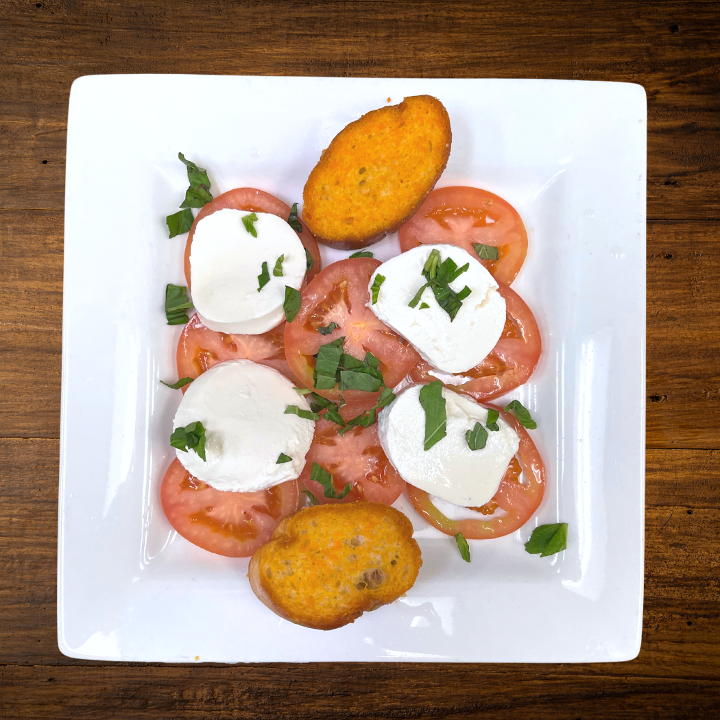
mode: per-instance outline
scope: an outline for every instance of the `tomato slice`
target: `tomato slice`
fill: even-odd
[[[221,209],[234,209],[246,211],[262,212],[272,214],[287,220],[291,211],[290,207],[274,196],[263,191],[251,188],[238,188],[223,193],[202,208],[197,215],[189,233],[185,249],[184,262],[184,269],[188,290],[191,286],[190,271],[190,252],[196,226],[201,219]],[[298,236],[305,248],[313,258],[313,267],[307,271],[306,279],[310,280],[321,271],[321,259],[317,243],[314,236],[299,216],[303,229]]]
[[[299,504],[299,490],[297,481],[289,481],[264,491],[246,493],[217,490],[192,476],[176,458],[168,468],[161,485],[161,503],[167,519],[177,532],[192,543],[210,552],[230,557],[249,557],[263,544],[269,540],[276,525],[285,517],[297,511]]]
[[[456,377],[471,377],[471,381],[461,385],[448,385],[452,390],[472,396],[476,401],[485,401],[501,396],[526,383],[532,374],[538,362],[542,347],[539,329],[533,313],[519,295],[502,282],[498,282],[499,292],[506,301],[506,321],[502,336],[490,354],[479,364],[468,371],[456,375]],[[425,361],[421,361],[410,373],[415,382],[428,382],[438,379],[428,373],[434,368]]]
[[[519,436],[520,442],[518,453],[512,460],[495,496],[481,508],[469,508],[478,512],[478,519],[452,520],[439,511],[432,502],[428,493],[408,484],[407,489],[410,500],[421,515],[432,525],[448,535],[456,535],[459,531],[468,539],[490,539],[504,536],[521,528],[537,510],[543,498],[545,489],[545,466],[528,433],[515,418],[496,407],[502,418],[512,426]],[[525,477],[522,483],[520,476],[523,469]]]
[[[312,493],[319,504],[364,500],[390,505],[399,497],[406,483],[389,462],[380,444],[377,423],[365,428],[357,427],[347,432],[342,436],[337,433],[339,425],[320,418],[316,423],[314,439],[306,458],[306,465],[299,479],[301,485]],[[317,463],[333,476],[333,484],[337,493],[341,493],[347,482],[353,486],[350,492],[340,500],[325,497],[323,487],[317,482],[310,479],[312,463]],[[343,406],[339,411],[341,416],[346,422],[362,413],[367,405],[361,403]]]
[[[178,378],[189,377],[194,379],[218,363],[234,359],[248,359],[275,369],[295,383],[295,378],[285,359],[284,348],[284,323],[277,327],[261,335],[228,334],[211,330],[202,324],[196,313],[184,327],[179,340],[177,351],[177,360]],[[182,388],[184,394],[188,386]]]
[[[419,361],[420,357],[411,345],[379,320],[366,305],[370,300],[368,286],[370,278],[380,262],[369,257],[338,261],[328,266],[303,289],[301,309],[295,319],[285,325],[285,348],[287,363],[304,387],[313,388],[314,356],[322,345],[344,336],[344,352],[362,360],[368,350],[380,360],[379,367],[387,387],[395,387]],[[342,391],[343,399],[349,404],[363,402],[369,408],[379,394],[356,390]],[[340,401],[340,393],[337,388],[330,390],[315,390],[318,394],[335,401]],[[331,334],[323,335],[316,328],[328,326],[333,321],[339,326]]]
[[[509,285],[513,282],[525,260],[528,242],[527,233],[520,215],[507,201],[488,191],[471,187],[449,187],[434,190],[429,194],[416,213],[399,231],[400,248],[405,251],[423,244],[447,243],[461,247],[476,257],[474,242],[497,247],[499,256],[497,261],[481,260],[483,264],[496,279]]]

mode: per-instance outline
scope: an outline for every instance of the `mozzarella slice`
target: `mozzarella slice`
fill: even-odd
[[[438,370],[449,373],[462,373],[479,364],[492,350],[501,336],[506,320],[506,302],[498,292],[498,284],[480,262],[463,249],[447,244],[423,245],[405,252],[383,263],[371,277],[369,289],[378,274],[386,278],[378,292],[377,302],[368,304],[379,319],[410,341],[422,357]],[[454,291],[459,292],[467,285],[471,291],[452,321],[447,313],[438,303],[431,289],[425,289],[416,307],[409,307],[410,302],[426,281],[422,271],[433,248],[439,250],[442,262],[449,257],[460,267],[468,263],[470,268],[449,285]],[[420,309],[424,302],[429,308]]]
[[[495,494],[512,458],[519,449],[519,435],[503,420],[498,418],[499,431],[489,431],[485,448],[473,451],[467,445],[466,432],[473,429],[477,421],[486,426],[487,410],[472,400],[445,388],[441,391],[446,403],[446,436],[428,450],[424,451],[425,413],[418,399],[422,385],[415,385],[403,391],[394,402],[380,413],[378,423],[380,442],[389,460],[406,482],[448,502],[465,507],[478,507],[488,502]]]
[[[175,416],[173,430],[200,420],[206,431],[206,462],[193,451],[176,450],[178,459],[192,475],[219,490],[246,492],[263,490],[300,476],[314,433],[314,422],[285,412],[288,405],[295,405],[304,410],[310,410],[306,400],[293,389],[293,384],[274,369],[245,360],[233,360],[218,364],[200,376],[189,385]],[[281,452],[291,457],[291,462],[277,464]]]
[[[284,318],[285,285],[300,289],[306,270],[306,254],[298,235],[282,218],[266,213],[256,213],[258,220],[254,222],[257,239],[246,230],[242,220],[249,212],[232,209],[222,209],[202,219],[196,226],[190,256],[192,301],[205,325],[211,329],[228,333],[261,334],[278,325]],[[262,272],[262,263],[267,262],[269,282],[258,291],[258,277]],[[273,275],[275,264],[283,254],[282,276]]]

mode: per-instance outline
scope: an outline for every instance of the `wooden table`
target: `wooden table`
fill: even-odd
[[[66,0],[2,0],[0,10],[0,380],[0,716],[11,718],[286,718],[355,717],[386,718],[542,718],[710,717],[720,709],[719,537],[720,529],[720,182],[720,4],[713,2],[347,2],[193,2]],[[60,395],[64,172],[68,92],[75,77],[95,73],[173,73],[428,77],[515,77],[626,81],[643,84],[648,95],[647,418],[646,582],[642,651],[632,663],[595,665],[341,665],[168,666],[85,662],[62,657],[56,645],[56,537]]]

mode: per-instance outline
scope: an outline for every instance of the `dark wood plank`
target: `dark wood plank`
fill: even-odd
[[[720,276],[720,223],[651,221],[648,225],[647,382],[647,444],[651,447],[720,448],[720,338],[715,330],[720,324],[720,293],[713,278]],[[0,395],[0,413],[3,417],[0,437],[57,437],[59,425],[61,352],[62,256],[62,214],[52,211],[5,211],[0,211],[0,301],[5,309],[0,325],[0,383],[14,391]]]
[[[0,208],[61,208],[63,204],[64,130],[70,84],[79,75],[102,73],[187,73],[445,77],[533,77],[636,82],[645,86],[648,94],[648,213],[651,218],[720,218],[720,195],[714,191],[720,184],[720,78],[716,70],[720,57],[720,15],[714,2],[607,2],[508,4],[485,2],[328,2],[320,4],[303,2],[176,3],[171,7],[156,3],[45,0],[40,3],[15,0],[0,3],[0,43],[6,49],[0,58],[4,95],[0,110],[0,169],[8,182],[0,186]]]

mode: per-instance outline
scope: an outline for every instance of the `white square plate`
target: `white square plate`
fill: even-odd
[[[421,661],[570,662],[628,660],[639,652],[642,615],[644,512],[644,446],[646,97],[641,86],[615,83],[525,80],[421,80],[136,75],[83,77],[72,85],[67,154],[58,592],[59,649],[71,657],[131,661]],[[174,356],[179,329],[164,324],[164,287],[169,282],[183,284],[182,259],[185,236],[168,240],[164,219],[183,199],[187,181],[178,150],[208,170],[214,194],[239,186],[257,186],[290,203],[301,200],[303,184],[322,151],[341,128],[365,112],[416,94],[434,94],[448,107],[453,133],[451,158],[438,186],[471,184],[502,195],[520,211],[529,233],[528,258],[514,286],[534,311],[543,335],[543,355],[531,382],[514,393],[540,422],[533,436],[548,466],[548,490],[538,513],[523,530],[494,541],[471,541],[472,564],[463,563],[452,540],[424,524],[405,499],[397,504],[413,521],[425,561],[417,582],[406,597],[327,634],[295,626],[275,616],[255,598],[246,579],[247,561],[214,556],[193,546],[172,531],[159,506],[159,485],[173,454],[167,441],[180,395],[157,382],[175,376]],[[566,552],[545,559],[527,554],[522,546],[537,523],[569,522],[569,544]],[[398,251],[393,235],[372,249],[381,260]],[[323,249],[325,263],[349,254]]]

